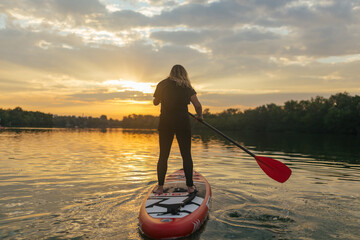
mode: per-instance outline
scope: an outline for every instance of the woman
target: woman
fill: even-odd
[[[159,134],[160,154],[157,167],[158,182],[158,186],[155,193],[159,194],[163,193],[163,188],[165,177],[167,170],[167,163],[174,135],[176,135],[183,161],[183,167],[185,174],[188,191],[190,193],[195,192],[195,187],[193,184],[193,164],[191,154],[191,128],[187,105],[191,102],[194,106],[199,120],[203,120],[202,110],[202,106],[197,97],[195,91],[192,87],[186,71],[184,67],[180,65],[174,65],[170,73],[169,77],[159,83],[156,88],[153,103],[157,106],[161,102],[161,111],[158,131],[159,129]]]

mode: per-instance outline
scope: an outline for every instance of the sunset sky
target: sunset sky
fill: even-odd
[[[360,93],[360,0],[279,0],[275,1],[263,0],[193,0],[138,0],[0,0],[0,108],[12,108],[20,105],[24,110],[39,111],[62,115],[81,115],[97,117],[103,114],[118,119],[127,114],[159,114],[159,107],[152,106],[153,92],[157,83],[167,77],[173,64],[182,64],[188,71],[192,83],[204,108],[210,108],[210,112],[217,112],[231,107],[244,109],[270,103],[282,104],[288,100],[309,99],[318,95],[326,97],[339,92]]]

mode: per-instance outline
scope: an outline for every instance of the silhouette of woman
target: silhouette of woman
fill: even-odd
[[[202,106],[197,97],[196,92],[191,85],[187,72],[183,66],[179,65],[174,65],[171,70],[169,77],[159,82],[154,93],[153,103],[157,106],[161,103],[161,111],[159,124],[158,128],[159,132],[159,136],[160,154],[157,166],[158,186],[154,193],[160,194],[163,193],[163,188],[165,177],[167,170],[167,164],[174,135],[176,135],[183,161],[183,167],[186,179],[186,184],[188,188],[188,192],[191,193],[195,191],[195,187],[193,184],[193,163],[191,153],[191,129],[188,111],[188,104],[192,103],[194,106],[199,120],[203,120],[202,110]]]

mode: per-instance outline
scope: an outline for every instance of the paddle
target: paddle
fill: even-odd
[[[281,183],[283,183],[288,180],[291,174],[291,169],[281,162],[277,160],[273,159],[269,157],[257,156],[244,147],[240,145],[232,139],[224,134],[214,127],[204,121],[197,118],[193,114],[189,113],[190,117],[191,116],[203,124],[222,136],[226,139],[234,144],[250,155],[255,158],[258,164],[265,173],[271,178]]]

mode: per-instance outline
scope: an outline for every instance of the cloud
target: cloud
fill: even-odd
[[[0,77],[0,93],[2,94],[6,94],[10,92],[16,91],[16,92],[20,91],[25,92],[37,90],[32,86],[30,86],[29,87],[28,82],[24,81],[14,80],[10,80],[7,78]]]
[[[53,1],[49,1],[54,4],[53,5],[55,9],[55,11],[65,15],[72,15],[77,14],[84,15],[101,13],[105,13],[106,11],[105,6],[102,4],[97,0],[75,0],[77,1],[71,0],[51,0]]]
[[[91,102],[98,102],[112,100],[129,100],[144,101],[148,101],[152,100],[152,94],[148,94],[138,91],[125,91],[121,92],[108,92],[86,93],[82,93],[72,94],[68,96],[68,100],[73,100]]]
[[[107,29],[114,30],[124,30],[129,29],[135,27],[143,27],[150,26],[151,24],[151,18],[146,16],[143,14],[135,11],[129,10],[123,10],[121,11],[117,11],[99,18],[98,20],[99,24],[100,24]]]
[[[158,40],[164,43],[168,43],[178,45],[187,45],[191,44],[202,43],[205,39],[206,41],[206,36],[204,32],[190,31],[159,31],[151,33],[150,38],[156,40]]]
[[[155,17],[155,24],[162,25],[185,25],[193,27],[198,27],[202,28],[207,27],[217,28],[226,27],[231,27],[241,23],[245,23],[250,16],[252,12],[250,8],[245,5],[241,5],[234,1],[222,1],[220,2],[216,2],[209,4],[187,4],[174,9],[172,11],[164,12],[160,15]]]
[[[345,0],[341,1],[285,0],[274,1],[260,0],[239,1],[225,0],[170,1],[147,0],[138,1],[86,0],[9,0],[0,2],[0,92],[19,94],[26,92],[35,95],[41,92],[79,101],[110,101],[117,99],[148,101],[149,96],[136,93],[136,89],[122,89],[112,90],[101,85],[105,81],[122,79],[136,82],[155,83],[165,78],[174,64],[181,64],[185,66],[196,89],[208,106],[229,106],[235,103],[251,106],[262,101],[297,97],[288,93],[303,93],[305,97],[317,93],[327,93],[346,90],[356,92],[360,91],[358,86],[360,37],[360,5],[358,1]]]

